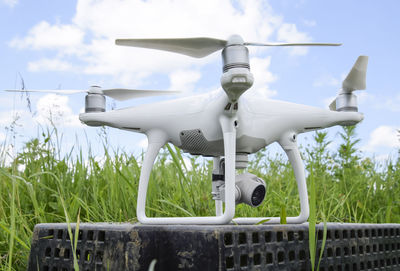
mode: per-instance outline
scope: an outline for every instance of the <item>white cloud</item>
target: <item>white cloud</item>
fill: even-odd
[[[303,32],[299,32],[295,24],[285,23],[283,23],[279,28],[278,30],[277,37],[279,41],[290,42],[311,42],[311,37],[307,34]],[[309,48],[300,46],[296,47],[290,48],[290,53],[293,55],[303,55],[307,54]]]
[[[374,160],[378,162],[379,163],[385,163],[391,159],[391,155],[389,154],[380,154],[382,155],[378,155],[374,157]]]
[[[183,161],[187,170],[189,171],[193,169],[192,164],[192,162],[190,158],[186,155],[183,156]]]
[[[247,39],[254,40],[266,40],[273,33],[274,15],[262,16],[267,12],[260,0],[246,6],[240,11],[234,8],[230,1],[184,1],[162,1],[158,0],[147,2],[137,1],[107,1],[87,2],[79,1],[77,9],[77,13],[73,22],[94,35],[94,40],[88,45],[87,66],[86,72],[89,73],[117,75],[119,81],[126,85],[144,81],[147,76],[154,73],[169,73],[205,64],[217,59],[216,55],[199,60],[175,54],[137,48],[115,47],[114,38],[143,37],[182,37],[207,36],[225,38],[232,33],[247,34]],[[103,20],[104,16],[109,17],[109,20]],[[111,15],[108,10],[114,10]]]
[[[50,25],[47,21],[42,21],[33,27],[25,38],[14,38],[10,43],[10,47],[15,47],[20,49],[24,48],[37,49],[60,49],[65,50],[70,50],[77,46],[81,45],[84,36],[84,32],[75,25],[60,25],[62,24]]]
[[[388,126],[383,126],[380,126],[373,130],[370,136],[369,140],[367,144],[363,149],[367,151],[373,151],[380,147],[395,148],[400,148],[400,139],[398,129],[399,131],[400,127]]]
[[[169,75],[170,79],[170,89],[173,90],[177,90],[186,92],[194,90],[193,89],[195,84],[201,77],[201,73],[197,71],[191,70],[178,70],[173,72]]]
[[[76,9],[76,13],[70,24],[51,24],[45,21],[40,22],[30,30],[26,37],[16,38],[10,42],[11,46],[18,48],[47,49],[53,49],[57,52],[55,59],[34,61],[29,64],[29,68],[34,71],[49,70],[69,70],[72,66],[88,74],[105,75],[110,75],[114,81],[124,86],[137,87],[142,84],[152,75],[160,73],[167,73],[172,75],[180,70],[198,70],[206,64],[216,61],[220,62],[218,53],[203,59],[194,59],[186,56],[153,50],[115,46],[114,42],[115,38],[178,37],[184,37],[207,36],[219,38],[226,38],[233,33],[241,34],[245,40],[257,42],[270,41],[275,34],[283,41],[310,41],[309,36],[297,30],[296,25],[283,22],[283,18],[275,14],[266,1],[258,0],[250,2],[242,0],[234,3],[228,0],[215,1],[211,0],[200,1],[194,0],[183,1],[173,0],[168,1],[160,0],[145,1],[141,0],[124,1],[120,0],[105,0],[101,1],[87,0],[79,0]],[[297,48],[291,53],[300,54],[305,54],[304,48]],[[80,63],[81,67],[76,67],[76,63]],[[68,61],[75,62],[68,65]]]
[[[5,127],[9,127],[14,123],[18,125],[24,125],[25,123],[24,119],[25,120],[28,116],[29,117],[27,110],[13,110],[11,111],[6,111],[0,112],[0,125]]]
[[[5,134],[1,132],[0,133],[0,142],[1,142],[5,141],[6,137],[6,134]]]
[[[251,71],[254,77],[254,84],[250,90],[249,90],[244,94],[248,97],[261,98],[270,98],[276,95],[278,93],[274,90],[270,90],[268,85],[273,82],[278,78],[269,71],[269,67],[271,63],[271,57],[261,58],[254,58],[256,57],[250,59]]]
[[[10,166],[13,161],[14,161],[16,153],[15,147],[11,144],[2,144],[4,145],[0,145],[0,160],[2,164],[3,162],[5,166]]]
[[[12,8],[18,3],[18,0],[1,0],[2,3]]]
[[[28,70],[32,72],[45,71],[70,71],[73,69],[72,65],[68,62],[57,59],[41,59],[36,61],[30,62],[28,64]]]
[[[79,120],[78,115],[73,114],[72,109],[68,106],[69,97],[65,96],[53,94],[48,94],[39,99],[37,103],[37,115],[34,119],[40,124],[45,125],[51,125],[73,127],[81,127],[82,125]]]
[[[210,0],[200,1],[179,1],[175,0],[167,1],[162,0],[144,1],[139,0],[125,1],[106,0],[104,1],[78,1],[77,12],[73,20],[75,24],[94,33],[98,37],[141,37],[168,37],[210,36],[224,38],[228,35],[235,33],[248,34],[246,38],[267,37],[272,33],[270,24],[276,16],[271,13],[268,6],[261,1],[255,1],[248,5],[244,0],[239,2],[239,8],[235,8],[229,0],[216,1]],[[256,23],[260,28],[254,28]],[[268,13],[269,17],[263,17]]]

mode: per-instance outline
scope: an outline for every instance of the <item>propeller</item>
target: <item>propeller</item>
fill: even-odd
[[[145,48],[154,49],[178,53],[193,57],[200,58],[204,57],[223,48],[227,46],[227,41],[213,38],[200,37],[198,38],[187,38],[165,39],[116,39],[116,45],[128,46]]]
[[[336,98],[330,103],[329,108],[331,111],[336,111]]]
[[[189,38],[159,39],[116,39],[116,45],[139,47],[167,51],[186,55],[197,58],[201,58],[229,46],[233,45],[256,46],[340,46],[340,43],[265,43],[243,42],[243,39],[237,35],[232,35],[228,40],[224,40],[205,37]]]
[[[342,90],[345,92],[351,92],[355,90],[365,90],[366,88],[366,76],[368,61],[368,56],[359,56],[357,60],[353,66],[351,70],[345,79],[342,84]]]
[[[342,89],[339,94],[339,96],[349,94],[356,90],[366,90],[366,76],[368,61],[368,56],[359,56],[356,61],[349,73],[345,79],[342,84]],[[337,110],[337,98],[335,98],[329,106],[330,110],[335,111]]]
[[[120,88],[104,89],[98,86],[92,86],[87,90],[14,90],[4,90],[10,92],[30,92],[45,93],[68,94],[84,93],[93,94],[99,94],[107,96],[120,101],[123,101],[134,98],[139,98],[151,96],[168,95],[179,93],[179,91],[169,91],[149,90],[127,89]]]

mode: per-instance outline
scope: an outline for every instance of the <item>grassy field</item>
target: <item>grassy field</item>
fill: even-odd
[[[104,160],[99,162],[92,155],[74,154],[61,155],[53,131],[45,133],[27,143],[10,165],[5,163],[6,152],[2,152],[0,161],[0,270],[26,270],[33,227],[36,223],[51,222],[65,222],[68,216],[72,221],[76,221],[79,213],[81,222],[113,221],[118,222],[135,221],[137,189],[142,156],[135,157],[127,153],[118,151],[108,152],[106,147]],[[354,127],[344,128],[339,137],[340,145],[336,151],[328,151],[327,132],[314,133],[314,143],[301,149],[307,172],[308,184],[315,186],[315,221],[345,222],[400,223],[400,185],[400,160],[378,163],[368,158],[362,158],[357,146],[358,141]],[[181,152],[172,146],[167,146],[156,162],[151,176],[147,203],[149,216],[168,216],[213,215],[214,203],[210,198],[212,161],[191,159],[191,167],[186,167]],[[299,209],[299,201],[296,184],[291,167],[284,156],[271,156],[265,149],[252,157],[248,170],[264,179],[267,184],[267,194],[265,202],[259,207],[237,206],[237,216],[280,216],[283,212],[288,216],[298,215]]]

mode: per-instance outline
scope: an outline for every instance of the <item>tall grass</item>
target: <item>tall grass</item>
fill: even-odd
[[[112,221],[117,222],[136,222],[136,206],[137,192],[142,156],[136,157],[126,152],[104,148],[104,158],[100,162],[92,155],[87,156],[78,150],[78,154],[61,154],[56,131],[47,131],[37,138],[30,140],[16,156],[11,163],[5,163],[4,152],[0,162],[0,270],[25,270],[29,253],[30,242],[34,224],[46,222],[65,222],[70,219],[79,218],[80,222]],[[358,140],[353,127],[344,128],[340,136],[340,144],[337,150],[329,151],[326,131],[314,133],[314,143],[302,148],[302,153],[311,190],[315,192],[315,207],[313,212],[315,223],[323,221],[338,222],[372,223],[393,222],[400,223],[399,181],[400,177],[400,160],[388,161],[382,165],[368,158],[363,159],[357,147]],[[185,158],[181,152],[172,146],[167,146],[159,156],[151,175],[147,203],[148,216],[163,216],[214,215],[214,203],[211,199],[211,183],[212,161],[193,158]],[[247,169],[267,181],[267,196],[265,202],[257,208],[241,205],[237,207],[237,216],[281,216],[284,211],[288,217],[299,214],[299,201],[295,179],[290,165],[285,157],[280,155],[271,156],[266,149],[253,156]]]

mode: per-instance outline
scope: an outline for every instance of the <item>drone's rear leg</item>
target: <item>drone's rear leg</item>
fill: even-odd
[[[157,130],[152,130],[147,133],[148,141],[148,147],[144,159],[140,176],[139,183],[138,191],[137,210],[137,217],[140,222],[145,222],[148,218],[146,217],[145,210],[147,190],[151,171],[155,160],[161,148],[165,145],[167,141],[167,137],[165,133],[161,131]]]
[[[281,139],[279,143],[286,153],[291,164],[293,169],[297,184],[298,188],[300,203],[300,212],[299,216],[295,217],[287,217],[287,223],[302,223],[306,222],[309,216],[309,205],[308,198],[307,187],[304,169],[303,163],[298,149],[297,142],[297,134],[293,133],[288,133]]]

